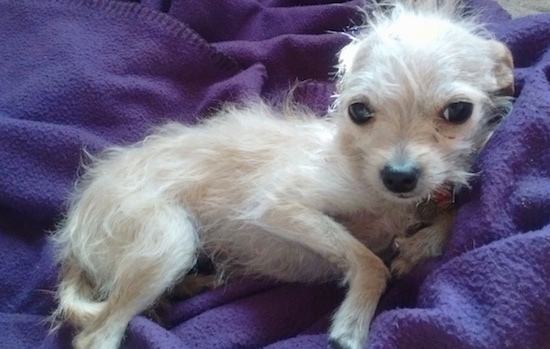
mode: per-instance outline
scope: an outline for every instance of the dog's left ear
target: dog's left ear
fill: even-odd
[[[494,92],[495,94],[503,96],[513,96],[514,92],[513,58],[509,49],[501,42],[494,40],[489,40],[489,47],[492,53],[494,64],[493,73],[496,79],[497,88]]]

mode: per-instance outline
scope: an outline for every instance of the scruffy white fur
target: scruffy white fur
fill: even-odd
[[[467,184],[472,155],[482,147],[495,126],[492,120],[510,106],[506,95],[513,89],[512,62],[509,51],[471,21],[458,18],[456,4],[437,6],[435,0],[394,4],[388,12],[379,11],[341,52],[337,100],[328,118],[320,119],[298,108],[276,110],[259,102],[243,107],[230,106],[194,127],[173,123],[162,127],[134,146],[110,148],[87,166],[65,218],[53,236],[63,272],[58,291],[59,306],[53,317],[73,323],[82,330],[73,341],[74,348],[117,349],[130,319],[155,303],[159,297],[181,280],[194,264],[199,253],[209,254],[220,269],[237,274],[262,275],[286,281],[313,282],[339,279],[349,287],[346,298],[334,316],[329,342],[333,348],[358,349],[365,343],[372,316],[391,273],[375,252],[397,237],[400,252],[390,268],[398,274],[408,271],[418,260],[439,253],[453,217],[442,211],[430,226],[407,238],[404,230],[414,221],[418,204],[447,184]],[[418,167],[418,181],[412,190],[397,193],[388,190],[380,171],[403,161]],[[473,104],[472,116],[459,125],[444,120],[450,103],[465,102]],[[350,120],[350,107],[354,103],[364,103],[372,113],[369,121],[359,125]]]

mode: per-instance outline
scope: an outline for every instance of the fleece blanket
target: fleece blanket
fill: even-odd
[[[322,113],[330,102],[335,55],[348,39],[339,33],[360,19],[355,10],[360,1],[314,0],[154,0],[132,1],[85,0],[0,0],[0,346],[4,348],[69,348],[73,329],[67,327],[50,336],[45,320],[55,304],[52,295],[58,272],[47,237],[61,214],[76,177],[83,147],[93,153],[111,144],[126,144],[141,139],[150,127],[171,119],[190,123],[225,101],[238,101],[259,96],[275,101],[295,83],[294,98]],[[367,348],[550,348],[550,133],[550,14],[513,20],[492,0],[470,0],[469,7],[481,13],[496,37],[509,45],[516,61],[516,102],[513,112],[502,124],[475,165],[480,174],[468,196],[463,197],[453,236],[443,256],[420,265],[407,277],[391,285],[381,301]],[[129,324],[123,348],[326,348],[328,320],[344,295],[338,285],[304,285],[245,279],[181,302],[173,302],[162,327],[140,315]]]

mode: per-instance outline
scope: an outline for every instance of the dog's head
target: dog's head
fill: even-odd
[[[459,18],[457,6],[451,5],[438,8],[437,1],[424,0],[413,4],[394,5],[389,12],[377,14],[340,54],[339,77],[334,115],[338,120],[340,145],[353,162],[363,178],[374,190],[390,200],[401,202],[417,201],[425,198],[448,184],[467,184],[472,158],[484,145],[499,121],[509,112],[513,90],[513,65],[511,53],[503,44],[494,40],[470,19]]]

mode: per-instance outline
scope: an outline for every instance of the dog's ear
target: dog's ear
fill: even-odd
[[[509,49],[502,43],[495,40],[489,40],[489,47],[493,56],[494,64],[493,73],[496,79],[497,88],[493,92],[498,95],[505,96],[513,96],[514,92],[513,58]]]
[[[350,43],[343,47],[338,56],[338,74],[341,78],[345,74],[350,71],[355,58],[359,48],[359,41],[353,39]]]

